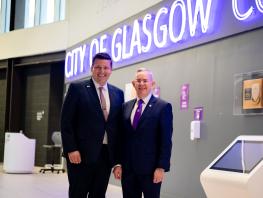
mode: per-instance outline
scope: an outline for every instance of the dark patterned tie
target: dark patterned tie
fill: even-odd
[[[108,114],[106,106],[106,101],[103,94],[102,89],[103,91],[103,87],[99,87],[100,99],[101,106],[104,116],[104,117],[107,122]]]
[[[144,103],[142,99],[141,98],[138,102],[138,106],[134,115],[134,117],[132,125],[134,129],[136,129],[142,112],[142,104]]]

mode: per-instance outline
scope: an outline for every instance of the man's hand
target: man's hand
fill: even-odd
[[[163,181],[164,177],[164,169],[160,168],[156,168],[154,172],[154,173],[153,183],[159,183]]]
[[[81,163],[81,156],[79,151],[74,151],[69,153],[68,154],[68,155],[70,162],[74,164],[78,164]]]
[[[122,170],[121,166],[115,166],[113,170],[113,172],[115,179],[121,179],[122,175]]]

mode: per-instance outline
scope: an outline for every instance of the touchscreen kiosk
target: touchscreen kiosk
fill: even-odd
[[[263,195],[263,189],[262,185],[263,181],[263,136],[239,136],[202,172],[200,177],[201,183],[208,198],[231,198],[235,197],[242,198],[257,198]]]

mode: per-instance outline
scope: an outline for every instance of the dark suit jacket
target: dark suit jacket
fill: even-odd
[[[78,150],[81,154],[82,160],[87,163],[92,163],[96,161],[99,155],[102,146],[105,130],[107,131],[109,152],[112,165],[119,163],[119,149],[118,147],[120,138],[119,135],[120,130],[119,130],[121,119],[121,110],[124,99],[123,92],[118,88],[108,84],[108,88],[110,100],[110,110],[107,121],[105,121],[101,107],[99,98],[93,81],[91,79],[83,82],[71,84],[68,91],[62,108],[61,127],[63,147],[63,151],[67,157],[67,153]]]
[[[156,168],[162,168],[166,170],[164,171],[169,171],[170,167],[170,160],[172,144],[173,118],[172,112],[172,108],[171,104],[159,99],[152,96],[143,112],[140,119],[136,130],[133,129],[130,118],[132,110],[136,102],[136,99],[132,100],[123,104],[123,121],[124,133],[122,138],[123,140],[123,145],[122,162],[123,170],[129,170],[133,171],[137,174],[152,174]]]

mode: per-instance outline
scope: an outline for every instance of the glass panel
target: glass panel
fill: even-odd
[[[2,0],[0,0],[0,33],[4,32],[3,31],[2,25],[3,27],[2,20],[3,16],[2,15]]]
[[[55,0],[55,4],[54,17],[54,21],[58,21],[66,19],[65,18],[65,0]]]
[[[0,33],[7,32],[9,31],[10,19],[10,12],[11,0],[0,0]]]
[[[47,0],[47,23],[50,23],[54,21],[55,6],[55,4],[54,0]]]
[[[9,32],[10,28],[10,16],[11,4],[11,0],[5,0],[6,7],[4,8],[6,9],[5,12],[5,18],[4,16],[5,20],[5,25],[4,32]]]
[[[55,21],[57,21],[64,20],[65,16],[65,0],[20,0],[16,2],[15,25],[15,29],[24,28],[28,28],[43,24],[51,23]],[[1,1],[12,1],[10,0],[0,0]],[[3,2],[1,7],[3,8]]]
[[[26,28],[33,27],[35,23],[35,15],[36,11],[35,13],[36,5],[36,0],[26,0],[25,7],[25,22],[24,27]]]
[[[60,0],[60,9],[59,7],[60,18],[59,19],[61,20],[65,20],[65,0]]]
[[[55,6],[55,1],[53,0],[42,0],[41,3],[41,9],[40,14],[41,12],[40,19],[40,24],[45,24],[54,22]]]

